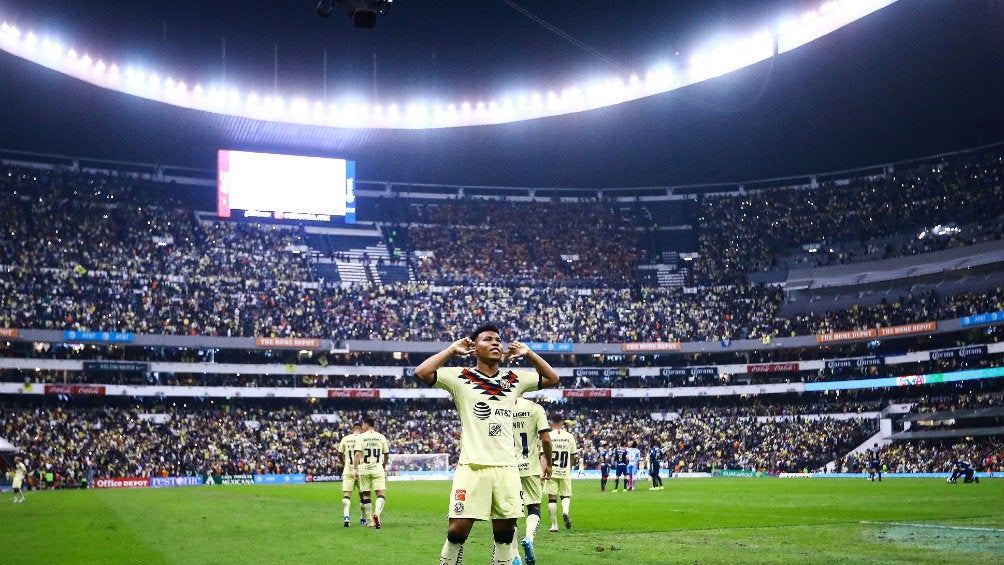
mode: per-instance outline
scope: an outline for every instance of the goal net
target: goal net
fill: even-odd
[[[403,473],[425,472],[448,473],[450,469],[449,454],[389,454],[388,474],[393,475],[399,475]]]

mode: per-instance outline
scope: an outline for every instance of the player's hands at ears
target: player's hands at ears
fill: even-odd
[[[523,357],[530,353],[530,348],[526,345],[518,341],[513,340],[509,345],[506,355],[509,360]]]
[[[475,354],[475,342],[468,337],[465,337],[453,342],[450,347],[453,356],[466,356]]]

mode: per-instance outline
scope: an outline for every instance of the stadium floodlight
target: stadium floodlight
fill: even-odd
[[[295,98],[290,105],[290,111],[293,116],[302,119],[308,117],[310,113],[310,106],[308,102],[305,98]]]
[[[403,112],[409,119],[401,119],[395,114],[371,112],[363,106],[357,111],[330,112],[290,111],[278,99],[262,105],[256,98],[244,98],[231,88],[223,103],[217,95],[202,96],[185,85],[192,83],[179,79],[165,87],[157,77],[168,75],[162,71],[127,70],[122,81],[116,63],[100,63],[109,59],[79,55],[79,51],[50,39],[41,40],[33,31],[23,32],[8,20],[0,24],[0,50],[97,86],[172,105],[243,118],[327,127],[404,129],[460,127],[512,122],[586,111],[641,99],[726,74],[796,48],[892,4],[897,0],[830,0],[811,10],[777,23],[771,32],[757,31],[751,37],[703,51],[691,59],[690,66],[680,68],[663,66],[649,72],[643,80],[636,76],[601,79],[598,87],[571,87],[557,94],[552,90],[545,96],[517,97],[515,107],[502,103],[496,109],[489,104],[475,108],[468,102],[456,103],[446,102],[443,110],[422,113],[423,119],[415,119],[413,112]],[[390,4],[390,0],[326,0],[332,9],[336,3],[365,10],[370,3]],[[399,103],[394,100],[372,100],[386,109]]]
[[[260,102],[257,94],[253,92],[248,95],[246,102],[246,106],[250,112],[256,112],[260,111]]]
[[[789,51],[821,37],[894,3],[897,0],[836,0],[822,4],[819,9],[806,11],[795,20],[790,18],[777,27],[777,53],[783,53]]]
[[[320,120],[324,118],[325,114],[325,107],[323,103],[319,101],[315,101],[311,108],[312,116],[314,120]]]
[[[49,39],[43,40],[42,48],[43,52],[49,57],[58,59],[62,56],[63,50],[62,46],[58,43]]]
[[[429,113],[428,107],[424,104],[412,102],[405,109],[405,114],[409,122],[416,123],[423,123],[428,119]]]
[[[662,65],[649,71],[646,80],[647,85],[650,91],[654,94],[665,92],[673,89],[676,82],[675,74],[672,68],[666,65]]]

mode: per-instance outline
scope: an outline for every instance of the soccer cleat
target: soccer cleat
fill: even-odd
[[[559,530],[557,526],[553,526],[548,530],[551,532],[558,532]]]
[[[513,560],[512,565],[522,565],[522,561],[520,557],[518,555],[513,558]]]
[[[533,542],[528,538],[523,538],[521,541],[521,545],[524,551],[525,557],[525,561],[526,565],[535,565],[536,561],[534,550]]]
[[[373,527],[376,529],[380,529],[381,527],[380,519],[378,515],[374,514],[372,517],[373,523]]]
[[[566,529],[571,529],[572,525],[570,518],[568,514],[563,514],[563,519]]]
[[[348,528],[350,525],[351,519],[350,521],[350,516],[344,516],[344,527]]]

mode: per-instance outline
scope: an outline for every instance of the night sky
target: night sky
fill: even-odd
[[[660,186],[750,180],[854,168],[959,150],[1004,140],[1004,8],[1001,0],[903,0],[805,47],[725,77],[655,97],[591,112],[504,125],[422,131],[349,130],[276,125],[180,109],[103,90],[0,52],[0,148],[213,169],[217,148],[230,148],[355,158],[361,180],[546,187]],[[398,0],[372,31],[355,29],[340,5],[329,19],[316,16],[313,1],[171,2],[0,0],[0,18],[61,34],[68,43],[86,47],[121,64],[149,62],[192,84],[224,80],[268,94],[277,80],[280,94],[345,94],[407,101],[415,96],[488,98],[515,87],[556,89],[585,76],[642,74],[655,62],[687,57],[701,40],[777,20],[776,15],[817,3],[801,1],[668,1],[628,3],[586,1]],[[512,4],[531,12],[574,39],[578,45],[520,13]]]

